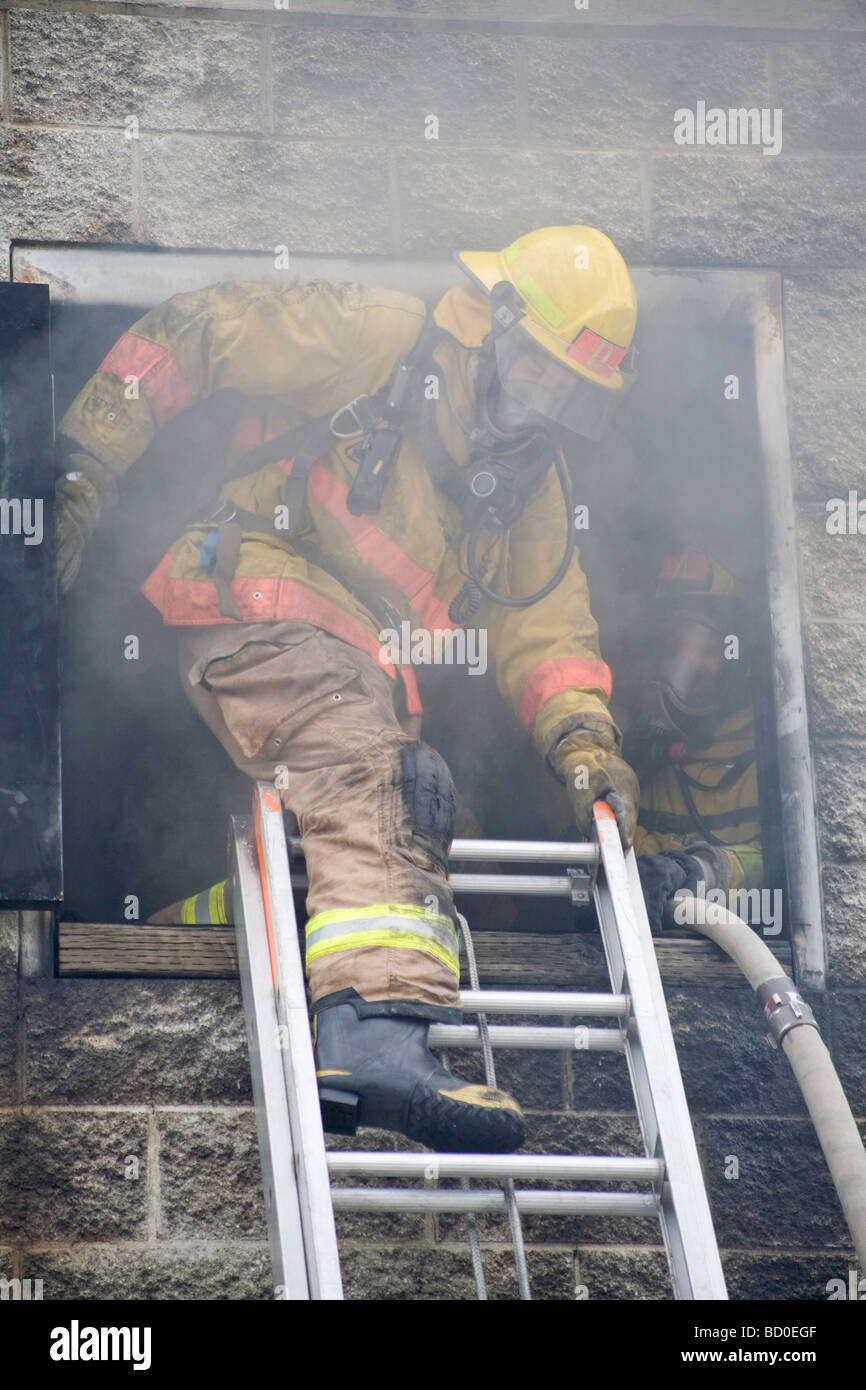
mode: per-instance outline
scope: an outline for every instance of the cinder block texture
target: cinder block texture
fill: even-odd
[[[591,1301],[656,1301],[672,1299],[673,1293],[664,1250],[631,1246],[605,1247],[586,1245],[577,1249],[575,1279],[586,1291],[584,1297]]]
[[[266,1239],[264,1202],[254,1114],[251,1110],[162,1111],[158,1111],[160,1191],[160,1236],[167,1239]]]
[[[41,1277],[44,1282],[44,1301],[141,1300],[266,1300],[275,1297],[268,1246],[257,1243],[184,1242],[135,1249],[107,1244],[74,1247],[69,1250],[26,1250],[23,1259],[24,1277]]]
[[[468,1248],[456,1249],[441,1247],[434,1250],[416,1247],[371,1245],[367,1247],[350,1246],[344,1249],[342,1258],[345,1293],[348,1299],[376,1301],[473,1301],[476,1296]],[[533,1298],[545,1301],[564,1301],[574,1298],[574,1278],[571,1252],[558,1250],[542,1251],[531,1249],[527,1252]],[[483,1258],[490,1299],[515,1301],[519,1295],[511,1251],[484,1249]]]
[[[844,1247],[848,1238],[846,1224],[811,1121],[719,1117],[699,1119],[696,1127],[704,1161],[716,1235],[721,1246],[739,1247],[759,1243],[763,1248],[820,1247]],[[737,1170],[739,1176],[724,1176]]]
[[[784,334],[789,377],[795,398],[804,382],[813,390],[827,388],[834,389],[862,380],[862,366],[866,352],[866,271],[860,268],[861,255],[857,253],[852,263],[858,268],[785,275],[783,283]]]
[[[866,434],[866,394],[850,382],[841,381],[835,389],[827,384],[814,386],[805,379],[799,379],[789,401],[791,446],[797,491],[824,504],[831,497],[847,497],[849,489],[863,487],[862,440]],[[794,351],[796,334],[801,330],[795,323],[789,329],[789,316],[785,315],[785,331],[790,351]],[[859,369],[857,363],[848,363],[847,371],[853,374]]]
[[[842,1279],[847,1286],[851,1261],[843,1251],[818,1254],[805,1251],[759,1254],[723,1250],[722,1259],[729,1295],[732,1299],[757,1301],[821,1301],[829,1298],[828,1286],[832,1280]]]
[[[866,726],[866,623],[825,621],[806,623],[805,628],[805,642],[807,653],[807,691],[809,695],[810,734],[816,738],[857,736]]]
[[[864,749],[860,743],[833,742],[828,744],[817,743],[812,751],[816,785],[816,799],[822,858],[825,864],[866,859],[866,808],[863,797],[863,775]]]
[[[860,1119],[866,1119],[866,1051],[862,1043],[866,1026],[866,991],[840,988],[830,996],[831,1024],[829,1045],[839,1077],[854,1115]]]
[[[584,34],[574,25],[572,35],[527,40],[527,132],[532,143],[574,149],[649,147],[674,150],[675,112],[702,99],[709,105],[766,107],[769,103],[765,52],[761,45],[727,41],[693,41],[662,38],[638,39],[597,33]]]
[[[639,158],[629,154],[587,154],[550,150],[450,150],[440,142],[429,142],[428,148],[401,147],[395,154],[401,223],[400,251],[450,256],[454,249],[500,248],[535,226],[589,223],[606,231],[627,258],[640,259],[644,241]]]
[[[35,1104],[165,1104],[248,1103],[251,1099],[251,1083],[239,985],[231,980],[37,980],[26,986],[24,1017],[26,1036],[26,1099]]]
[[[116,131],[55,130],[0,127],[0,248],[5,248],[12,238],[106,241],[130,240],[133,234],[131,143]]]
[[[693,1114],[773,1114],[803,1116],[806,1112],[797,1083],[783,1054],[768,1047],[761,1013],[752,991],[746,985],[742,988],[691,988],[687,990],[667,990],[666,997],[689,1106]],[[824,997],[815,995],[808,998],[822,1027],[828,1014]]]
[[[801,42],[772,45],[770,51],[773,105],[783,109],[786,148],[790,151],[815,150],[863,151],[866,147],[866,96],[862,82],[863,50],[861,43],[827,42]]]
[[[275,130],[293,137],[316,136],[338,140],[368,138],[418,142],[421,147],[437,141],[446,151],[456,143],[488,142],[513,146],[518,134],[518,62],[523,46],[516,37],[504,34],[437,32],[426,29],[330,28],[275,28],[273,62]]]
[[[143,1238],[146,1218],[147,1124],[144,1112],[116,1111],[21,1111],[0,1116],[0,1232],[8,1239],[34,1241],[134,1240]],[[137,1177],[126,1176],[136,1170],[127,1161],[131,1156],[138,1160]]]
[[[143,128],[254,130],[262,128],[264,97],[261,68],[264,32],[261,26],[154,18],[72,13],[53,5],[51,12],[16,10],[9,13],[12,121],[72,125],[111,125],[125,128],[126,117],[134,115]]]
[[[836,535],[837,517],[847,529],[852,519],[856,529],[861,519],[858,514],[850,515],[849,490],[847,487],[835,501],[845,507],[834,506],[829,513],[826,504],[801,505],[798,512],[798,540],[802,574],[802,598],[804,614],[809,618],[866,619],[866,515],[862,515],[863,535],[855,529]],[[866,503],[866,476],[861,480],[862,498]],[[828,520],[833,522],[834,533],[827,532]],[[857,484],[853,481],[849,487],[856,492]]]
[[[773,156],[724,152],[727,157],[690,151],[652,159],[653,258],[663,263],[797,266],[858,264],[862,253],[863,189],[866,161],[843,158],[803,159],[783,153]]]
[[[866,986],[866,934],[862,928],[866,917],[866,869],[858,865],[825,865],[823,875],[825,920],[829,959],[829,982],[832,987]]]
[[[284,244],[297,251],[383,252],[392,249],[387,163],[381,150],[365,142],[341,145],[306,142],[281,143],[236,137],[165,135],[140,140],[142,175],[142,233],[144,241],[177,246],[221,246],[268,250]]]

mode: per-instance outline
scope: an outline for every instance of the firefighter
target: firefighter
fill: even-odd
[[[406,294],[354,285],[225,283],[175,297],[145,315],[117,342],[60,422],[63,471],[58,484],[58,569],[63,590],[74,580],[88,537],[116,496],[117,482],[164,425],[193,403],[230,388],[244,399],[220,497],[172,546],[142,587],[167,624],[179,627],[182,688],[237,766],[254,778],[274,779],[300,828],[309,877],[306,963],[325,1125],[353,1133],[355,1123],[391,1128],[435,1149],[510,1151],[523,1141],[524,1119],[517,1103],[505,1093],[471,1085],[442,1068],[426,1045],[429,1022],[460,1020],[458,939],[447,865],[454,815],[454,783],[440,754],[420,740],[420,704],[412,664],[399,665],[382,646],[385,631],[458,632],[470,625],[486,632],[500,690],[524,724],[549,770],[568,788],[577,829],[590,836],[593,800],[603,796],[614,809],[625,846],[634,838],[638,787],[607,706],[611,687],[574,542],[569,477],[562,444],[588,456],[630,383],[627,358],[637,318],[633,284],[618,249],[596,228],[573,226],[534,230],[499,252],[458,252],[468,282],[449,289],[432,312]]]
[[[703,552],[686,551],[665,557],[645,637],[649,663],[640,706],[626,736],[626,754],[640,777],[639,824],[635,839],[638,865],[652,931],[662,933],[666,905],[677,891],[726,894],[761,887],[763,876],[760,818],[749,673],[749,644],[742,583],[715,559]]]

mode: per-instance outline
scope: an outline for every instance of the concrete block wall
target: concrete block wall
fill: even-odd
[[[16,996],[3,1002],[3,1056],[11,1059],[0,1090],[0,1277],[42,1279],[44,1299],[273,1299],[243,1020],[238,986],[230,981],[16,979],[17,915],[0,913],[5,980]],[[731,1296],[758,1299],[822,1299],[832,1278],[846,1280],[853,1263],[843,1219],[799,1094],[783,1059],[764,1046],[748,989],[696,988],[667,991]],[[497,1053],[499,1082],[520,1096],[530,1116],[528,1151],[560,1153],[641,1152],[623,1060],[602,1054],[540,1055]],[[671,1290],[655,1221],[534,1218],[524,1221],[534,1295],[547,1300],[666,1299]],[[443,1300],[474,1297],[469,1256],[459,1219],[345,1215],[338,1219],[347,1292],[351,1298]],[[866,1110],[862,1058],[853,1039],[866,1020],[866,998],[855,990],[816,1000],[821,1026],[858,1114]],[[515,1298],[516,1284],[504,1220],[487,1216],[480,1221],[491,1297]],[[410,1147],[395,1137],[370,1131],[356,1142],[367,1148]],[[600,958],[587,987],[604,983]],[[482,1079],[469,1062],[468,1079]]]
[[[587,10],[548,0],[529,8],[512,0],[308,0],[304,11],[278,12],[270,0],[132,3],[0,0],[0,275],[13,238],[255,249],[441,256],[463,246],[501,246],[534,225],[585,220],[602,226],[634,263],[775,268],[781,271],[812,745],[815,768],[831,988],[819,1007],[855,1113],[866,1117],[866,1072],[862,1045],[866,1008],[866,612],[863,538],[827,532],[827,500],[863,488],[866,268],[863,264],[866,8],[859,0],[733,0],[723,8],[706,0],[592,0]],[[271,1297],[237,988],[226,982],[17,981],[15,915],[0,917],[0,1123],[6,1148],[0,1251],[8,1272],[45,1278],[46,1297]],[[802,1107],[780,1060],[762,1048],[747,993],[696,989],[670,996],[728,1274],[738,1297],[817,1299],[848,1267],[845,1232]],[[563,1235],[536,1221],[530,1236],[544,1297],[665,1297],[667,1280],[654,1236],[573,1226]],[[426,1297],[469,1291],[469,1261],[446,1222],[361,1226],[345,1222],[348,1288],[363,1296]],[[582,1078],[541,1065],[514,1083],[553,1148],[603,1145],[626,1126],[623,1088],[592,1057]],[[783,151],[675,146],[672,113],[697,102],[783,110]],[[492,1280],[502,1296],[514,1294],[506,1254],[494,1250]],[[728,1156],[740,1159],[739,1179],[723,1176]],[[438,140],[425,138],[429,115],[438,118]]]

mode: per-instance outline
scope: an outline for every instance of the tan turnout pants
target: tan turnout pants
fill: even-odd
[[[255,779],[277,780],[283,802],[298,820],[308,871],[307,975],[314,1004],[342,990],[352,990],[383,1012],[398,1012],[401,1002],[427,1017],[447,1017],[458,1004],[458,950],[453,898],[447,879],[447,856],[453,831],[454,789],[448,768],[438,753],[418,740],[419,717],[398,720],[393,701],[395,684],[372,657],[312,625],[286,623],[193,629],[182,634],[180,657],[183,690],[237,766]]]

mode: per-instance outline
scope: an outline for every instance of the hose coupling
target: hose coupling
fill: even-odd
[[[820,1031],[812,1010],[799,993],[793,980],[783,975],[766,980],[756,988],[755,993],[759,1003],[762,1007],[769,1040],[774,1047],[779,1047],[784,1036],[792,1029],[799,1026],[810,1026]]]

